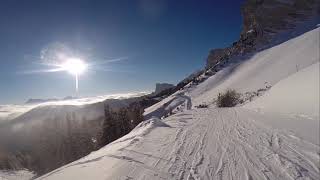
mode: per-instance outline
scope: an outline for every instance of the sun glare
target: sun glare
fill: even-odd
[[[62,67],[63,69],[71,74],[75,75],[79,75],[83,73],[87,68],[87,64],[83,61],[81,59],[73,58],[69,58],[71,59],[67,59],[66,62],[61,65],[61,69]]]

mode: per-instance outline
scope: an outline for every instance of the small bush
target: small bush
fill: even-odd
[[[194,107],[199,108],[208,108],[208,105],[206,104],[201,104],[197,106]]]
[[[217,99],[217,106],[220,107],[233,107],[237,105],[239,102],[240,104],[240,94],[238,93],[234,90],[227,90],[226,92],[221,94],[220,92]]]

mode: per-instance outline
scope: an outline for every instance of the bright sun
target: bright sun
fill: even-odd
[[[83,61],[80,59],[74,58],[70,58],[66,60],[66,62],[60,65],[63,70],[67,71],[72,74],[77,76],[81,74],[86,70],[88,65]]]

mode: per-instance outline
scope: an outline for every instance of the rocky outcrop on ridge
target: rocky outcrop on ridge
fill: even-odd
[[[214,49],[210,51],[207,60],[206,69],[209,69],[214,66],[223,61],[226,61],[236,55],[243,55],[249,52],[256,50],[258,45],[266,44],[278,33],[284,30],[287,30],[295,27],[297,22],[302,21],[310,17],[319,16],[320,12],[320,0],[247,0],[242,6],[241,10],[243,18],[243,28],[239,40],[235,42],[229,47],[222,49]]]

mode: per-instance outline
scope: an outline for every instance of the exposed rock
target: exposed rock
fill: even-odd
[[[174,85],[166,83],[158,83],[157,82],[156,87],[154,94],[158,94],[163,91],[171,88],[176,87]]]
[[[209,52],[207,66],[211,67],[216,64],[220,61],[223,60],[228,57],[226,51],[227,53],[226,49],[214,49]]]
[[[246,40],[251,39],[252,43],[256,43],[259,41],[265,41],[273,35],[280,31],[291,28],[295,26],[297,21],[303,20],[311,15],[319,9],[319,0],[247,0],[242,7],[243,21],[243,29],[241,33],[240,40]],[[252,39],[247,35],[253,34],[249,31],[255,32],[254,39]]]
[[[236,55],[242,55],[256,50],[258,45],[266,44],[278,33],[284,30],[290,29],[296,26],[297,22],[304,20],[309,17],[314,16],[319,16],[320,12],[320,0],[247,0],[242,6],[241,10],[243,18],[243,28],[239,40],[235,42],[229,47],[222,49],[215,49],[210,51],[207,60],[206,70],[223,61],[225,61]]]

